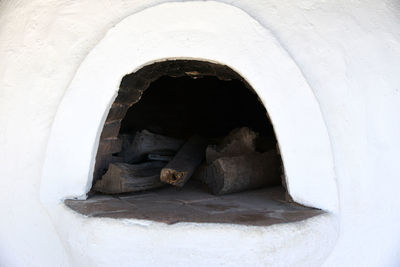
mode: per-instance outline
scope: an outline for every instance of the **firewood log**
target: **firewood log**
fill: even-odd
[[[254,153],[230,157],[222,157],[215,160],[204,169],[201,175],[199,175],[199,179],[206,183],[211,190],[213,194],[219,195],[243,191],[249,189],[256,189],[264,186],[279,185],[280,181],[280,161],[275,151],[272,150],[264,153],[252,152]]]
[[[160,172],[166,163],[159,161],[152,161],[139,164],[111,163],[107,172],[102,177],[102,179],[96,182],[93,188],[96,191],[108,194],[112,194],[134,192],[158,188],[164,185],[166,185],[160,181]]]
[[[161,170],[161,174],[160,179],[164,182],[178,187],[182,187],[192,175],[196,169],[201,163],[204,157],[205,150],[207,145],[207,141],[199,136],[192,136],[182,147],[171,161]]]
[[[255,152],[256,148],[255,145],[258,134],[246,127],[238,128],[230,132],[228,136],[226,136],[218,146],[214,145],[208,146],[206,150],[206,159],[207,163],[211,163],[218,158],[222,157],[231,156],[238,156],[244,154]]]
[[[147,155],[148,160],[154,160],[168,162],[172,160],[175,154],[174,152],[168,151],[154,151],[156,152],[152,152]]]
[[[149,153],[163,151],[171,151],[175,154],[183,144],[185,141],[165,136],[152,133],[146,130],[141,130],[143,131],[137,132],[133,140],[125,150],[120,153],[121,156],[124,157],[125,161],[129,163],[136,163],[141,161],[145,159]]]

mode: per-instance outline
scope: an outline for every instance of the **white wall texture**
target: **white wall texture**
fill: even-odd
[[[297,266],[317,265],[334,266],[400,266],[400,226],[400,198],[396,195],[400,184],[400,166],[397,162],[400,146],[400,119],[400,22],[399,17],[400,5],[398,1],[277,1],[222,1],[239,8],[272,32],[300,69],[318,101],[329,134],[335,165],[336,180],[339,193],[339,209],[335,215],[339,221],[339,237],[329,256],[311,260],[313,256],[319,257],[318,248],[312,245],[316,241],[319,245],[323,234],[330,235],[330,229],[324,229],[322,225],[331,223],[327,218],[291,226],[257,230],[218,226],[206,230],[203,226],[183,225],[177,230],[188,229],[183,236],[175,232],[176,226],[168,228],[159,224],[89,219],[70,212],[59,206],[51,210],[41,202],[40,195],[43,165],[56,112],[81,63],[112,27],[125,18],[144,9],[167,1],[87,1],[0,1],[0,209],[2,213],[0,221],[0,266],[63,266],[122,265],[147,266],[164,264],[189,265],[233,265],[237,264],[289,266],[297,262]],[[182,260],[162,255],[158,258],[146,248],[159,247],[167,248],[171,237],[181,239],[174,246],[187,253]],[[294,245],[303,247],[290,249],[291,243],[281,243],[264,248],[275,235],[292,235]],[[209,246],[207,236],[221,237],[218,245],[226,247],[226,257],[212,253],[221,248]],[[208,249],[201,251],[188,244],[194,239]],[[317,236],[313,231],[315,223],[322,234]],[[116,244],[126,244],[128,249],[119,248]],[[333,246],[331,240],[327,238],[327,247]],[[297,255],[285,254],[281,251],[291,251]],[[238,247],[236,240],[240,240],[242,247]],[[244,252],[239,254],[236,248],[241,248]]]

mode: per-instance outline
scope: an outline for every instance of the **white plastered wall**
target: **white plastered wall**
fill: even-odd
[[[237,1],[232,2],[259,23],[262,27],[270,30],[299,67],[317,100],[329,133],[335,162],[340,204],[338,214],[340,221],[339,241],[328,260],[324,260],[334,243],[335,227],[328,216],[295,225],[287,225],[264,229],[238,229],[234,227],[181,225],[167,228],[163,225],[148,223],[89,219],[70,212],[60,205],[44,207],[39,198],[40,186],[47,147],[56,112],[68,96],[67,89],[86,56],[99,42],[110,27],[127,16],[162,1],[116,2],[49,2],[44,5],[34,1],[25,2],[9,1],[0,5],[0,54],[4,62],[0,66],[0,94],[1,198],[1,206],[4,216],[0,223],[0,263],[7,266],[104,265],[108,263],[146,265],[159,263],[208,265],[219,264],[289,265],[295,262],[300,265],[318,264],[351,266],[356,263],[366,266],[396,265],[399,261],[397,254],[400,242],[398,224],[400,203],[395,193],[399,171],[395,161],[399,147],[399,121],[396,116],[399,112],[399,39],[398,6],[395,2],[335,3],[318,3],[311,1],[301,1],[295,4],[283,1],[255,2]],[[182,262],[172,261],[170,249],[158,257],[150,249],[156,244],[164,248],[170,246],[171,236],[178,240],[171,248],[181,249]],[[257,89],[257,84],[246,69],[225,59],[218,59],[236,69]],[[142,247],[133,253],[131,249],[120,251],[112,240],[116,237],[130,248]],[[207,237],[212,237],[219,241],[212,247]],[[268,100],[258,91],[268,109]],[[61,196],[47,199],[45,194],[44,200],[48,203]],[[214,20],[220,14],[209,14]],[[320,244],[326,244],[328,248],[321,249]],[[142,61],[157,60],[160,56]],[[203,55],[195,55],[200,58],[210,58]],[[179,235],[183,228],[186,235]],[[222,256],[214,251],[224,252]]]

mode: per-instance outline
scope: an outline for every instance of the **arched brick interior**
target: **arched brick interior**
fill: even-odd
[[[145,66],[136,72],[124,76],[121,82],[117,98],[111,106],[102,131],[99,143],[93,177],[93,182],[97,181],[103,175],[109,164],[115,160],[113,154],[121,151],[121,140],[118,139],[118,136],[122,120],[125,116],[129,108],[140,100],[144,92],[152,82],[158,79],[162,76],[179,77],[188,76],[194,78],[200,78],[204,76],[214,76],[221,80],[239,80],[249,89],[253,91],[246,81],[238,74],[230,68],[228,66],[204,61],[192,60],[170,60],[155,63]]]

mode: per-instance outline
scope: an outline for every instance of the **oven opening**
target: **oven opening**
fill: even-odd
[[[151,64],[123,77],[117,97],[110,109],[100,137],[93,177],[93,185],[87,200],[67,200],[66,204],[73,209],[88,216],[143,219],[171,224],[179,222],[224,223],[264,226],[301,220],[320,214],[319,210],[298,205],[292,201],[285,187],[284,169],[273,127],[263,104],[249,84],[238,74],[227,66],[208,62],[191,60],[170,60]]]

